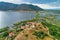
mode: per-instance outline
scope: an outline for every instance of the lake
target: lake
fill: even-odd
[[[15,23],[15,22],[24,21],[22,20],[27,20],[31,19],[35,17],[35,13],[37,12],[31,11],[0,11],[0,28],[2,28],[6,26],[9,26]],[[43,11],[45,12],[40,12],[41,14],[41,16],[51,15],[49,14],[57,15],[58,20],[60,17],[60,12],[56,11],[45,11],[47,12]]]

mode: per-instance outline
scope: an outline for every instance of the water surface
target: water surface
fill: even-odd
[[[0,11],[0,28],[2,28],[6,26],[9,26],[15,23],[15,22],[24,21],[22,20],[27,20],[31,19],[35,17],[36,12],[30,11]],[[58,20],[60,20],[60,11],[43,11],[41,12],[40,10],[40,16],[44,16],[51,15],[55,15]]]

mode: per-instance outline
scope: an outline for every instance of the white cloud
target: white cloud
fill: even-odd
[[[0,1],[9,2],[13,2],[15,0],[0,0]]]
[[[4,2],[8,2],[17,4],[24,3],[24,1],[20,0],[0,0],[0,2],[3,1]]]
[[[30,4],[32,3],[26,2],[24,3],[28,4]]]
[[[60,6],[54,6],[47,4],[34,4],[32,5],[36,5],[40,7],[40,8],[47,9],[55,9],[60,8]]]
[[[3,1],[4,2],[8,2],[16,4],[26,4],[24,3],[28,4],[32,4],[30,2],[26,2],[22,0],[0,0],[0,2]]]

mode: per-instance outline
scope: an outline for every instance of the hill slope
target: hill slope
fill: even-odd
[[[0,10],[5,10],[3,11],[10,10],[22,10],[33,11],[31,10],[36,11],[42,10],[44,9],[37,7],[39,6],[35,6],[31,4],[16,4],[5,2],[0,2]]]
[[[41,23],[36,23],[36,27],[34,28],[27,28],[25,29],[17,35],[17,37],[13,40],[53,40],[53,38],[52,37],[48,35],[48,30],[45,28],[44,27]],[[40,25],[40,26],[39,27],[39,25]],[[42,29],[41,30],[41,28],[42,28]],[[45,34],[44,35],[44,33],[45,33]],[[47,35],[49,36],[46,36]]]

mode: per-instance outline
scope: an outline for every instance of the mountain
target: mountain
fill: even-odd
[[[31,10],[36,11],[42,10],[44,9],[37,7],[39,6],[35,6],[31,4],[16,4],[5,2],[0,2],[0,10],[6,11],[7,10],[22,10],[33,11]]]

